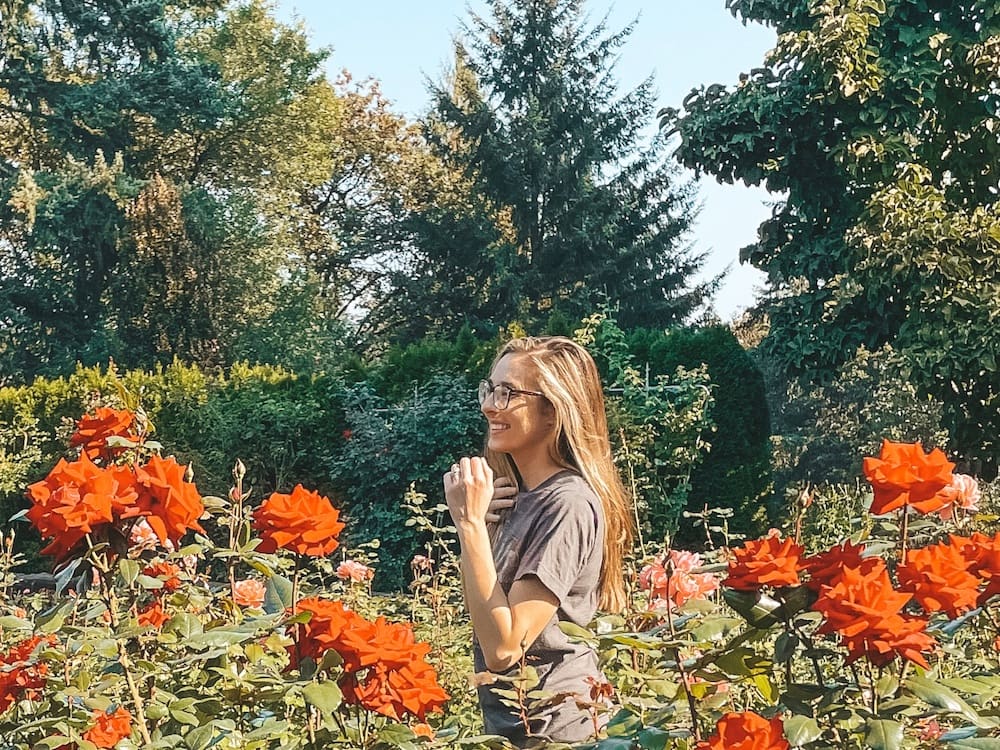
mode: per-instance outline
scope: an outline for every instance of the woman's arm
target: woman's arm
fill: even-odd
[[[450,513],[457,529],[461,547],[463,586],[473,626],[488,668],[495,672],[503,671],[515,665],[521,660],[523,652],[531,645],[554,615],[559,603],[555,595],[535,577],[531,576],[516,581],[506,596],[499,585],[485,518],[493,492],[493,473],[483,458],[461,458],[459,473],[451,472],[444,477],[445,491]]]

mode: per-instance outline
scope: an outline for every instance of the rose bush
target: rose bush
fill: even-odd
[[[135,421],[121,420],[123,434],[91,439],[27,490],[32,505],[26,515],[44,535],[55,558],[59,593],[21,593],[14,599],[0,587],[0,737],[10,748],[127,748],[502,747],[503,739],[483,736],[470,679],[469,639],[450,528],[435,524],[444,510],[412,489],[401,505],[432,541],[410,562],[413,582],[407,595],[385,596],[371,592],[371,571],[378,567],[378,543],[342,550],[339,537],[345,523],[328,499],[301,486],[252,507],[239,462],[227,497],[201,497],[183,464],[162,455]],[[594,644],[608,681],[590,680],[571,698],[593,715],[598,738],[582,746],[607,750],[720,750],[724,748],[835,748],[889,750],[920,747],[991,748],[1000,740],[1000,611],[1000,534],[993,529],[992,498],[952,471],[946,458],[919,446],[886,442],[879,457],[864,462],[871,489],[847,539],[801,538],[802,518],[826,506],[810,497],[784,525],[764,537],[695,553],[670,548],[645,559],[634,576],[633,606],[621,615],[601,615],[590,629],[565,626],[568,635]],[[508,701],[527,706],[567,698],[542,693],[527,663],[509,681]]]
[[[449,695],[440,684],[430,645],[417,639],[412,625],[380,616],[369,618],[324,595],[321,580],[344,524],[328,499],[299,485],[288,494],[274,493],[250,513],[239,462],[228,498],[200,496],[189,470],[147,438],[142,419],[133,413],[101,409],[80,419],[71,443],[79,455],[61,460],[45,478],[27,487],[30,506],[23,514],[48,542],[45,552],[55,558],[57,591],[32,593],[17,603],[0,597],[0,742],[4,748],[183,748],[408,747],[436,733],[425,722],[439,712]],[[225,545],[212,540],[217,531],[228,532]],[[212,580],[220,572],[228,573],[228,583]]]

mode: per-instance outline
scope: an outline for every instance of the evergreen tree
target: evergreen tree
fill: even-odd
[[[632,28],[608,35],[604,23],[589,27],[581,0],[489,0],[492,18],[473,14],[457,47],[454,79],[433,91],[435,104],[427,126],[428,137],[445,163],[462,170],[472,196],[460,212],[441,204],[415,217],[414,228],[419,254],[398,310],[404,327],[419,319],[424,329],[450,317],[496,327],[515,319],[534,324],[557,312],[579,319],[605,296],[618,306],[622,325],[668,326],[696,314],[717,283],[692,283],[703,259],[684,242],[694,216],[692,186],[676,182],[676,169],[663,159],[664,142],[641,145],[641,132],[653,116],[651,80],[619,97],[613,61]]]

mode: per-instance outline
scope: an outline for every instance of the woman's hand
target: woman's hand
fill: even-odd
[[[460,531],[467,526],[485,526],[494,494],[493,472],[483,457],[463,457],[444,476],[443,480],[446,500],[452,520]]]
[[[515,505],[518,489],[514,482],[508,477],[504,476],[499,476],[494,479],[493,488],[493,498],[489,505],[487,513],[485,517],[488,523],[497,523],[500,519],[500,512],[511,508]]]

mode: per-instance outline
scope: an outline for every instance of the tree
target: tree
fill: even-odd
[[[736,88],[714,85],[694,90],[684,102],[684,112],[665,111],[664,128],[681,136],[677,156],[683,164],[726,181],[759,184],[785,196],[741,257],[768,273],[770,331],[763,344],[789,372],[827,379],[862,346],[873,351],[888,343],[904,358],[904,372],[927,393],[942,401],[956,450],[967,457],[994,455],[1000,427],[997,365],[1000,347],[994,333],[1000,310],[1000,94],[1000,12],[994,2],[938,0],[823,0],[727,0],[734,15],[774,26],[780,36],[765,65],[743,76]]]
[[[435,204],[417,228],[419,262],[413,277],[426,280],[407,289],[406,304],[417,319],[450,289],[455,319],[463,315],[498,325],[517,319],[532,323],[557,311],[579,320],[603,296],[617,304],[621,324],[663,326],[688,318],[700,308],[715,284],[691,282],[703,259],[683,243],[694,216],[692,186],[677,183],[675,169],[662,159],[663,143],[640,146],[640,132],[652,115],[651,81],[619,97],[614,76],[614,56],[627,39],[630,29],[606,36],[603,22],[588,29],[581,0],[490,0],[491,19],[473,14],[457,47],[454,78],[433,90],[435,103],[426,133],[443,161],[461,171],[476,196],[459,210]],[[440,286],[429,285],[431,277],[441,278]]]
[[[0,265],[0,381],[63,372],[76,361],[97,362],[112,356],[130,366],[145,366],[177,356],[204,364],[225,364],[247,351],[247,336],[279,319],[286,330],[289,311],[311,320],[316,307],[303,296],[316,285],[296,271],[312,238],[299,231],[310,214],[301,196],[328,176],[332,163],[325,145],[337,123],[337,97],[319,69],[325,53],[309,51],[303,30],[278,24],[260,1],[228,9],[216,0],[135,3],[66,1],[57,4],[14,2],[0,8],[4,23],[0,36]]]

